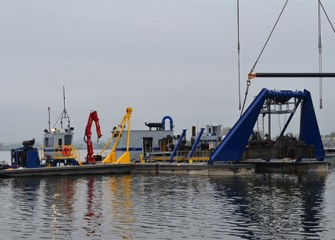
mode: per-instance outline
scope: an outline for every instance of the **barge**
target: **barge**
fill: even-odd
[[[104,174],[129,174],[134,167],[134,164],[95,164],[97,165],[69,166],[48,167],[30,168],[19,168],[13,169],[9,168],[0,170],[0,178],[23,177],[35,177],[52,176],[81,175]]]
[[[34,147],[35,139],[23,141],[21,148],[11,149],[11,156],[10,165],[4,163],[0,164],[0,178],[11,177],[23,177],[46,176],[82,175],[103,174],[129,174],[134,166],[129,161],[120,163],[115,161],[103,164],[100,158],[94,158],[93,162],[91,158],[87,157],[85,162],[81,160],[79,151],[77,149],[73,144],[74,129],[70,124],[70,118],[65,107],[65,91],[63,88],[64,98],[64,109],[54,127],[51,127],[50,122],[50,108],[48,108],[49,114],[49,129],[44,130],[43,146],[41,147],[40,151]],[[129,118],[131,113],[131,108],[127,108],[126,115]],[[58,121],[60,121],[59,128],[57,128]],[[66,126],[63,126],[63,122],[67,122]]]

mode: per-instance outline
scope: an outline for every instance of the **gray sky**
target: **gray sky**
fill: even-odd
[[[47,108],[51,106],[51,122],[55,123],[63,108],[62,86],[66,87],[67,110],[75,129],[76,138],[82,138],[89,113],[93,109],[98,111],[103,134],[106,139],[112,128],[120,122],[128,105],[133,108],[132,129],[146,129],[144,122],[159,122],[166,114],[174,118],[175,134],[180,134],[183,129],[188,129],[188,138],[192,124],[201,128],[204,124],[218,123],[231,127],[239,118],[237,76],[237,21],[235,0],[154,0],[150,1],[138,0],[74,1],[0,0],[0,45],[1,111],[0,142],[20,142],[34,137],[41,142],[44,129],[48,127],[48,115]],[[254,72],[318,72],[317,0],[291,0]],[[241,34],[241,94],[244,95],[247,75],[255,61],[286,0],[240,0]],[[325,134],[334,131],[335,103],[335,79],[324,79],[323,84],[324,110],[319,110],[319,79],[257,79],[252,82],[246,106],[263,87],[271,89],[309,90],[312,94],[321,133]],[[334,72],[335,35],[323,15],[322,35],[323,51],[323,72]],[[335,25],[335,0],[322,0],[323,5]],[[273,124],[281,123],[283,119],[277,119]]]

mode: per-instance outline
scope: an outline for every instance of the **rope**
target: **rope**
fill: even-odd
[[[258,57],[255,63],[251,69],[250,73],[252,73],[254,70],[262,54],[270,39],[274,30],[276,27],[281,17],[284,10],[285,9],[288,2],[288,0],[286,0],[286,1],[275,23],[275,24],[272,29],[269,36],[268,37]]]

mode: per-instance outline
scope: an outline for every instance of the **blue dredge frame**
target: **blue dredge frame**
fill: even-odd
[[[242,158],[243,153],[245,150],[259,115],[266,100],[275,100],[282,103],[286,102],[292,98],[297,99],[296,109],[301,102],[300,134],[298,138],[306,143],[306,144],[314,146],[314,157],[321,162],[325,156],[323,145],[311,96],[310,92],[306,90],[302,91],[294,91],[284,90],[276,91],[263,88],[248,108],[243,114],[230,131],[213,153],[210,158],[208,163],[211,164],[232,161],[239,162]],[[295,112],[292,112],[281,133],[283,134],[291,120]]]

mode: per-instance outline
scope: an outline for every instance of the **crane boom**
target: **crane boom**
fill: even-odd
[[[107,147],[116,135],[117,133],[117,136],[111,151],[109,155],[101,162],[106,163],[114,163],[119,164],[117,163],[129,164],[130,162],[130,153],[129,149],[130,145],[130,137],[131,117],[132,109],[133,108],[129,107],[126,109],[126,113],[123,118],[121,122],[113,132],[111,137],[110,138],[107,142],[105,146],[100,153],[100,156],[102,153]],[[124,152],[122,156],[121,155],[119,159],[116,159],[116,149],[119,141],[122,135],[123,130],[126,126],[127,123],[127,135],[126,152]]]
[[[86,160],[87,158],[87,163],[91,164],[96,163],[98,156],[100,160],[101,158],[102,157],[98,155],[94,155],[93,146],[92,142],[91,137],[92,134],[91,129],[93,122],[95,122],[97,135],[98,139],[99,139],[102,137],[98,115],[96,111],[91,111],[88,120],[85,130],[84,141],[86,142],[87,146],[87,155]]]

